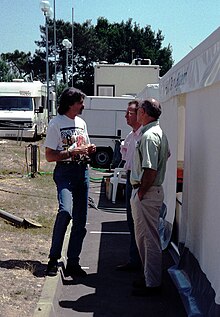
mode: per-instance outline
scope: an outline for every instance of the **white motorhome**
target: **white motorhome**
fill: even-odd
[[[127,125],[125,117],[125,113],[129,102],[135,98],[132,96],[118,97],[96,96],[86,96],[84,104],[85,104],[85,108],[82,114],[82,118],[86,121],[91,142],[96,144],[97,150],[94,156],[93,164],[101,167],[105,167],[109,166],[112,161],[116,140],[123,140],[126,136],[132,129]]]
[[[54,114],[55,110],[55,93],[50,92],[50,110],[47,109],[47,87],[39,81],[27,82],[20,80],[15,80],[12,82],[0,82],[0,137],[5,138],[11,137],[14,138],[36,138],[46,133],[48,122],[48,118],[50,114]]]

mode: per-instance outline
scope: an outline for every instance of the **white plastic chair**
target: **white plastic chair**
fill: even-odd
[[[115,203],[116,197],[117,192],[118,184],[126,184],[126,170],[123,168],[115,168],[114,171],[113,177],[110,178],[110,183],[111,183],[113,188],[112,189],[112,203]]]

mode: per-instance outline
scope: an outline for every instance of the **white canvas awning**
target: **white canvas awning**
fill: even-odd
[[[168,138],[171,131],[177,138],[170,137],[169,141],[172,151],[176,152],[178,160],[183,160],[184,172],[183,201],[180,232],[180,242],[186,246],[198,262],[201,269],[207,278],[215,293],[215,303],[220,306],[220,256],[219,239],[220,217],[220,193],[219,189],[220,175],[220,169],[219,167],[220,157],[220,47],[220,27],[163,76],[160,81],[160,99],[164,113],[169,112],[172,107],[175,116],[172,115],[164,125],[165,132],[168,131]],[[172,175],[167,174],[167,178]],[[172,120],[177,120],[177,123]]]
[[[182,93],[188,93],[214,84],[220,81],[220,26],[216,31],[211,34],[205,41],[200,44],[193,50],[184,58],[164,75],[160,81],[160,100],[165,101],[173,96],[178,95]]]

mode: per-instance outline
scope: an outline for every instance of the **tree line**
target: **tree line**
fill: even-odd
[[[170,44],[166,47],[161,46],[164,40],[161,29],[156,32],[152,30],[150,24],[143,27],[129,19],[125,22],[115,23],[110,23],[105,17],[99,17],[95,26],[88,20],[81,24],[77,23],[72,24],[61,20],[56,20],[56,48],[54,45],[54,24],[52,20],[48,20],[48,44],[49,66],[49,75],[50,81],[54,81],[55,67],[54,57],[56,53],[56,73],[60,75],[61,79],[60,81],[61,85],[66,85],[66,50],[62,43],[64,38],[69,39],[70,43],[74,38],[73,49],[69,50],[70,57],[68,58],[69,74],[68,80],[77,88],[81,89],[88,95],[93,95],[94,75],[94,63],[105,61],[111,64],[122,62],[131,64],[132,58],[146,58],[151,60],[153,65],[160,65],[160,76],[162,76],[173,66],[172,52],[172,48]],[[45,81],[46,77],[46,33],[45,26],[40,26],[41,38],[34,42],[38,47],[33,54],[17,50],[12,53],[2,53],[0,56],[0,81],[10,81],[14,78],[27,78],[37,80]],[[72,63],[72,51],[73,53],[73,66]]]

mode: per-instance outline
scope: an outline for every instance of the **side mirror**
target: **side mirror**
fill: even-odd
[[[44,109],[41,105],[38,109],[35,109],[35,113],[43,113]]]

